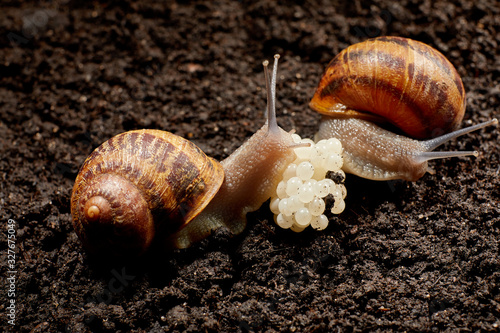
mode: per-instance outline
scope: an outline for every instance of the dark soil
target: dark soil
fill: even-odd
[[[69,202],[74,180],[84,159],[98,144],[123,131],[140,128],[164,129],[192,140],[211,156],[222,160],[263,124],[265,104],[263,61],[281,53],[278,86],[278,121],[282,127],[312,137],[320,117],[307,107],[327,61],[348,45],[379,35],[398,35],[426,42],[441,51],[458,69],[468,93],[464,126],[500,117],[500,4],[496,1],[384,1],[303,1],[291,2],[247,1],[88,1],[3,1],[0,13],[0,179],[2,276],[16,278],[1,285],[1,331],[40,332],[249,332],[414,331],[499,331],[500,322],[500,222],[499,139],[498,128],[490,127],[444,145],[441,150],[480,150],[480,157],[433,161],[435,175],[428,174],[416,182],[374,182],[351,176],[347,178],[347,209],[325,231],[296,233],[277,227],[267,206],[248,216],[248,228],[236,238],[221,230],[190,249],[166,253],[154,252],[139,260],[113,262],[90,256],[84,251],[72,227]],[[15,263],[8,261],[8,221],[17,233]],[[11,300],[15,300],[15,328],[8,324]],[[15,295],[8,296],[10,281],[15,284]]]

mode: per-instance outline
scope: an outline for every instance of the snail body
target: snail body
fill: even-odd
[[[344,171],[367,179],[384,181],[388,180],[401,179],[411,181],[415,181],[422,177],[426,172],[435,173],[428,166],[428,161],[434,159],[463,156],[478,155],[477,151],[453,151],[435,152],[431,150],[456,137],[496,123],[496,119],[462,129],[428,140],[418,140],[394,133],[379,126],[372,122],[356,118],[344,119],[331,118],[322,120],[315,138],[319,140],[334,137],[340,140],[344,149],[343,154],[344,162],[343,167]]]
[[[272,194],[278,182],[277,177],[294,158],[293,150],[296,146],[290,134],[277,126],[275,112],[275,93],[277,62],[277,55],[271,79],[267,72],[267,61],[265,66],[268,101],[267,120],[265,125],[231,155],[220,163],[207,156],[191,142],[168,132],[156,130],[141,130],[122,133],[102,144],[84,162],[76,179],[71,198],[71,207],[74,229],[85,247],[92,253],[106,253],[119,256],[138,255],[146,251],[154,240],[164,241],[166,247],[183,248],[190,246],[193,242],[206,238],[214,229],[224,226],[237,235],[246,225],[246,213],[258,209]]]
[[[350,46],[338,54],[329,64],[310,103],[310,107],[324,115],[315,139],[319,140],[334,137],[340,140],[344,148],[344,171],[369,179],[378,180],[403,179],[413,181],[418,179],[429,170],[427,160],[454,156],[477,155],[477,152],[432,152],[436,147],[453,138],[492,124],[497,123],[496,119],[455,132],[463,118],[465,110],[465,91],[459,75],[454,67],[440,52],[425,44],[405,38],[397,37],[379,37]],[[394,133],[384,127],[395,127],[400,133]],[[421,142],[417,139],[428,139]]]

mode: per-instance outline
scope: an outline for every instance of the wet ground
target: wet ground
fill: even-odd
[[[259,1],[107,1],[3,1],[0,16],[0,147],[2,276],[10,277],[0,294],[1,331],[42,332],[201,332],[462,331],[498,331],[500,324],[500,226],[499,129],[487,128],[444,145],[441,150],[479,150],[479,157],[432,161],[436,174],[428,174],[416,182],[373,182],[352,176],[347,178],[347,209],[322,232],[308,231],[298,234],[277,227],[267,206],[248,216],[248,228],[236,238],[221,230],[190,249],[168,253],[154,252],[139,260],[111,262],[86,254],[71,225],[69,199],[77,172],[87,155],[102,142],[123,131],[140,128],[164,129],[192,140],[209,155],[223,160],[264,123],[265,97],[262,61],[281,53],[278,83],[278,121],[283,128],[312,138],[320,117],[307,107],[326,63],[348,45],[379,35],[398,35],[419,40],[437,48],[457,67],[467,92],[467,108],[463,127],[499,116],[500,84],[500,4],[496,1],[441,1],[363,2],[319,1],[277,2]],[[8,256],[8,245],[16,252],[15,258]]]

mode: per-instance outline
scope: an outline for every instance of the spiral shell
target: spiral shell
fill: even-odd
[[[137,255],[142,253],[149,247],[156,233],[172,233],[181,229],[200,213],[215,195],[223,182],[224,174],[222,167],[218,162],[204,154],[199,148],[189,141],[168,132],[156,130],[138,130],[119,134],[102,144],[85,161],[76,179],[71,200],[71,208],[74,227],[82,242],[89,251],[102,253],[108,250],[110,255]]]
[[[335,117],[353,117],[370,120],[388,121],[410,136],[419,139],[428,138],[452,131],[459,126],[465,111],[465,93],[461,78],[454,67],[440,52],[425,44],[410,39],[398,37],[380,37],[352,45],[338,54],[329,64],[310,103],[311,108],[321,113]]]

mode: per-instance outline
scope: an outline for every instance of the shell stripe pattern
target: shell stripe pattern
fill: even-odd
[[[405,38],[393,37],[380,37],[350,46],[337,55],[329,64],[311,103],[312,108],[327,115],[335,105],[339,103],[352,110],[376,113],[415,138],[425,138],[434,137],[457,128],[465,112],[465,93],[461,79],[451,63],[439,52],[426,44]],[[437,121],[435,117],[429,117],[430,113],[440,115]]]
[[[165,131],[153,130],[138,130],[120,134],[110,139],[97,148],[86,160],[76,181],[81,183],[78,191],[83,191],[89,180],[101,174],[114,174],[126,179],[137,187],[143,195],[150,208],[155,221],[169,219],[170,223],[162,223],[172,232],[177,230],[200,212],[217,192],[224,178],[222,169],[217,162],[203,153],[199,148],[189,141]],[[111,203],[115,216],[120,213],[117,203]],[[108,198],[114,200],[121,198]]]

